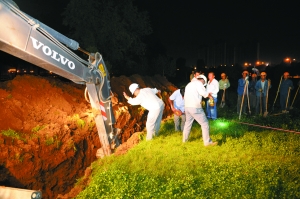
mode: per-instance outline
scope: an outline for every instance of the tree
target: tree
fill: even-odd
[[[147,13],[145,12],[139,12],[132,2],[134,0],[84,0],[71,0],[64,13],[64,24],[68,26],[71,30],[71,36],[79,42],[82,47],[92,52],[98,51],[103,55],[104,59],[110,63],[114,72],[118,74],[127,74],[138,69],[140,65],[143,61],[143,57],[145,53],[145,45],[143,41],[143,37],[150,34],[152,31]]]

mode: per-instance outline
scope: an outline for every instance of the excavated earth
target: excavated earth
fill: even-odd
[[[41,77],[25,75],[16,77],[10,81],[0,83],[0,186],[4,186],[40,190],[43,194],[43,198],[56,198],[58,194],[63,195],[69,192],[79,178],[86,175],[91,170],[87,169],[96,158],[96,150],[101,147],[93,118],[93,113],[89,104],[85,100],[83,94],[86,87],[52,77]],[[122,94],[123,90],[129,94],[128,87],[132,82],[136,82],[142,87],[155,87],[163,91],[161,97],[166,104],[169,96],[177,88],[162,76],[144,77],[137,75],[127,77],[123,76],[111,78],[113,108],[116,121],[115,127],[121,130],[120,137],[122,144],[116,151],[116,155],[124,153],[138,142],[132,141],[126,142],[136,132],[144,130],[147,112],[139,106],[132,106],[127,103]],[[163,118],[168,117],[171,113],[170,107],[166,105]]]

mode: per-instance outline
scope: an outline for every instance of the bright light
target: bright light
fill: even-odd
[[[228,122],[220,121],[218,121],[216,125],[221,128],[227,128],[229,124]]]
[[[257,60],[256,65],[261,65],[261,63],[262,62],[258,61]]]
[[[248,63],[246,62],[245,61],[244,66],[248,66]]]

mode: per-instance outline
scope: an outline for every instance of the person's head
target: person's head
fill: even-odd
[[[139,85],[135,83],[132,83],[129,87],[129,89],[132,94],[132,95],[137,96],[139,94],[140,88],[139,90]]]
[[[202,73],[200,71],[196,70],[194,73],[194,77],[196,78]]]
[[[289,72],[284,72],[283,77],[284,79],[288,79],[289,75],[290,75]]]
[[[254,72],[251,76],[253,81],[254,80],[258,77],[257,76]]]
[[[215,76],[214,72],[209,72],[208,74],[208,78],[211,82],[215,77]]]
[[[184,88],[180,88],[180,93],[182,96],[183,98],[185,93],[185,88],[183,87]]]
[[[221,73],[221,79],[224,80],[225,80],[226,76],[226,74],[225,73]]]
[[[261,75],[261,80],[264,81],[265,80],[267,75],[266,72],[261,72],[260,77]]]
[[[203,75],[199,75],[198,77],[197,75],[197,79],[202,82],[202,83],[205,87],[207,83],[207,78]]]
[[[246,70],[242,72],[242,77],[245,79],[249,74],[250,73]]]

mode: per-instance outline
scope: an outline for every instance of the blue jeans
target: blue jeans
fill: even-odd
[[[288,110],[289,109],[290,99],[288,99],[288,102],[286,106],[287,96],[287,94],[285,95],[280,94],[280,102],[281,110]]]
[[[242,100],[243,95],[238,95],[237,106],[237,114],[241,113],[240,112]],[[244,98],[242,109],[242,113],[246,113],[246,109],[247,99],[247,95],[245,95]]]
[[[188,140],[191,128],[194,120],[196,120],[201,126],[203,141],[205,146],[210,144],[212,142],[209,135],[209,124],[206,116],[202,108],[199,108],[185,107],[186,121],[184,126],[183,135],[183,142],[185,142]]]
[[[175,131],[183,131],[186,119],[186,115],[184,114],[180,115],[182,116],[176,116],[178,115],[174,114],[174,121],[175,127]],[[181,117],[181,121],[180,123],[180,119]]]
[[[214,101],[214,106],[210,106],[209,104],[209,100],[206,101],[206,102],[207,118],[216,119],[217,119],[217,105],[216,107],[217,102],[217,98],[213,97]]]
[[[258,96],[256,98],[256,114],[259,114],[260,112],[260,110],[262,110],[262,114],[264,114],[265,110],[267,113],[266,106],[266,96],[262,95],[262,97]]]

